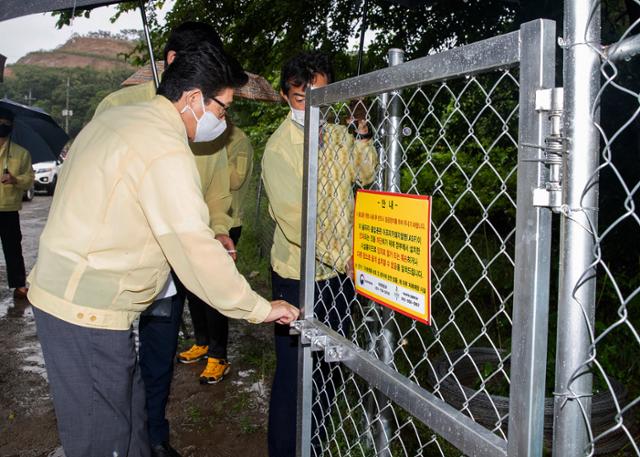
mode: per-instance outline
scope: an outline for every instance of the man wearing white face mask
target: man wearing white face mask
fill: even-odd
[[[152,302],[165,283],[171,267],[186,287],[225,315],[255,323],[277,321],[285,325],[298,317],[297,309],[283,301],[268,302],[251,289],[209,227],[209,215],[201,193],[200,179],[187,140],[212,137],[217,124],[207,121],[207,112],[222,118],[220,104],[230,105],[234,90],[247,81],[240,65],[209,42],[201,42],[178,53],[163,75],[157,94],[150,102],[114,107],[95,117],[75,139],[60,179],[40,242],[38,260],[29,277],[31,287],[29,293],[48,374],[61,442],[67,457],[107,455],[147,457],[150,453],[144,410],[144,392],[137,360],[131,324]]]
[[[325,86],[332,81],[332,71],[328,56],[318,52],[300,54],[289,60],[283,67],[280,80],[281,94],[291,108],[291,112],[270,138],[265,148],[262,164],[262,177],[269,202],[270,213],[276,224],[271,254],[272,280],[272,297],[286,300],[299,306],[300,287],[301,236],[303,229],[302,213],[303,163],[305,89]],[[316,299],[315,317],[339,332],[346,335],[350,301],[354,299],[353,285],[347,275],[351,254],[350,244],[353,207],[353,184],[369,184],[373,179],[377,158],[375,149],[370,143],[366,121],[360,121],[355,136],[351,135],[345,126],[329,123],[324,125],[320,133],[321,148],[318,166],[318,209],[316,283],[315,297],[322,295],[322,302],[328,307],[323,310]],[[294,457],[296,450],[296,403],[287,399],[297,388],[298,337],[289,335],[287,327],[275,325],[275,341],[277,362],[270,401],[268,439],[270,457]],[[315,375],[322,374],[318,382],[326,386],[321,397],[313,405],[313,444],[316,456],[321,454],[318,441],[323,437],[323,430],[316,431],[316,422],[323,419],[333,398],[333,393],[329,370],[325,364]]]
[[[175,457],[179,455],[171,446],[169,424],[165,414],[171,386],[180,325],[185,301],[185,290],[178,280],[176,286],[170,275],[168,282],[151,306],[141,315],[139,329],[139,356],[141,372],[145,388],[149,436],[153,457]],[[195,138],[189,145],[193,153],[201,184],[203,197],[209,211],[209,226],[215,232],[215,237],[228,251],[235,251],[235,246],[229,234],[233,221],[229,214],[232,203],[227,156],[224,146],[224,138],[218,135],[225,129],[226,117],[218,118],[214,115],[216,125],[210,135],[217,136],[213,141],[200,142],[201,138]],[[222,50],[223,46],[218,34],[210,25],[197,22],[185,22],[171,32],[164,49],[165,66],[171,65],[178,53],[205,40]],[[152,100],[156,94],[155,84],[151,81],[121,89],[105,97],[97,107],[94,117],[112,107],[148,101]],[[214,354],[207,361],[207,369],[211,363],[215,374],[229,368],[225,355]],[[196,362],[207,355],[207,346],[196,346],[187,351],[190,362]],[[208,306],[189,292],[189,304],[192,308],[196,300],[201,307]],[[218,109],[215,114],[225,115],[225,109]],[[187,114],[198,117],[193,113],[185,106]],[[231,257],[235,259],[235,252],[230,252]],[[223,358],[225,365],[218,363]],[[201,324],[194,321],[194,327]]]

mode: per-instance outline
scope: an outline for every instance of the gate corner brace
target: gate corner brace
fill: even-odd
[[[298,320],[291,324],[290,334],[295,335],[300,335],[300,343],[303,345],[309,345],[312,352],[324,352],[324,358],[325,362],[338,362],[347,360],[350,356],[350,350],[342,343],[323,331],[321,327],[313,320]]]

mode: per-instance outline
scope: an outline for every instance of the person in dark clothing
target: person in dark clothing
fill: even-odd
[[[11,134],[13,127],[14,117],[12,111],[0,108],[0,163],[1,167],[0,184],[0,237],[6,264],[9,288],[14,289],[14,298],[25,298],[27,293],[25,268],[21,244],[22,236],[20,226],[19,212],[22,207],[22,199],[24,192],[33,185],[34,177],[30,154],[26,149],[11,141]]]

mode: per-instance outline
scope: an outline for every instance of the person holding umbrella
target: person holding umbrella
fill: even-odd
[[[0,236],[6,263],[9,288],[14,288],[14,298],[25,298],[28,290],[25,285],[25,268],[21,243],[22,238],[20,226],[19,212],[22,206],[22,199],[24,192],[32,186],[34,178],[30,154],[27,150],[11,141],[11,134],[13,127],[14,116],[12,112],[0,107],[0,163],[2,167],[2,172],[0,180]]]

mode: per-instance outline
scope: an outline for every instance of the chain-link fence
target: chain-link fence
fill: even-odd
[[[318,163],[317,257],[323,260],[321,277],[335,273],[340,283],[322,282],[322,289],[330,293],[317,296],[314,315],[375,357],[384,361],[412,382],[427,389],[506,440],[509,376],[513,284],[517,150],[517,70],[506,70],[409,89],[384,97],[365,98],[351,109],[347,103],[327,106]],[[351,252],[350,242],[353,208],[353,187],[384,188],[383,170],[390,168],[389,118],[396,117],[402,127],[398,141],[400,162],[394,186],[398,192],[433,196],[432,237],[432,310],[431,327],[355,296],[351,280],[344,276]],[[372,390],[345,367],[317,362],[314,368],[316,425],[311,442],[317,442],[316,455],[426,455],[443,446],[433,433]],[[375,141],[356,140],[340,123],[352,117],[360,105]],[[382,152],[376,181],[377,150]],[[373,438],[382,433],[385,440]]]
[[[303,241],[306,315],[301,330],[301,456],[444,456],[471,455],[640,456],[640,216],[637,205],[640,186],[640,59],[640,2],[566,1],[563,38],[559,42],[564,64],[564,92],[547,90],[555,85],[554,33],[549,22],[537,22],[538,32],[521,31],[314,90],[308,97],[306,218],[308,225]],[[359,188],[432,196],[431,245],[431,327],[356,295],[350,276],[354,195]],[[273,231],[264,196],[257,196],[264,255],[268,255]],[[401,53],[390,53],[391,64],[401,63]]]
[[[640,456],[640,253],[640,213],[638,209],[640,182],[639,101],[640,93],[640,62],[637,57],[640,52],[640,2],[631,0],[627,2],[604,1],[566,2],[564,48],[565,123],[567,140],[565,198],[561,207],[562,233],[565,245],[561,252],[555,403],[555,426],[554,455],[570,456],[602,454]]]
[[[544,383],[534,379],[545,371],[546,335],[536,335],[531,331],[546,323],[547,294],[533,287],[534,278],[548,278],[550,227],[549,210],[518,208],[517,201],[542,183],[541,145],[544,116],[534,110],[535,89],[553,84],[553,23],[537,21],[517,32],[394,67],[313,91],[308,99],[306,219],[305,258],[305,318],[308,326],[302,328],[302,341],[311,345],[303,350],[302,411],[302,455],[459,456],[457,448],[471,455],[507,455],[507,439],[526,449],[542,426]],[[363,188],[432,196],[431,245],[431,326],[424,324],[356,295],[351,277],[354,191]],[[394,245],[380,236],[372,245],[389,253]],[[400,63],[399,52],[390,53],[392,63]],[[527,113],[523,118],[520,100],[525,100]],[[509,420],[519,424],[509,435]],[[519,150],[518,143],[532,144]],[[402,251],[390,253],[400,259]]]

